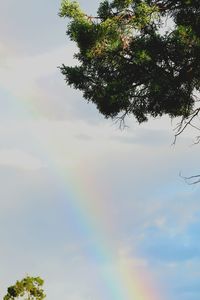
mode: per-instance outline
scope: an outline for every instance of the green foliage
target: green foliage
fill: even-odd
[[[84,98],[96,104],[100,112],[107,117],[116,117],[120,112],[124,115],[133,114],[139,122],[146,121],[149,115],[154,117],[166,114],[172,117],[181,116],[186,119],[193,110],[195,103],[195,94],[200,88],[200,0],[120,0],[104,1],[100,3],[96,17],[90,17],[83,12],[78,3],[67,0],[63,0],[59,16],[70,18],[67,34],[77,44],[79,51],[75,56],[79,62],[78,66],[70,67],[63,65],[61,70],[65,77],[67,83],[83,91]],[[171,29],[165,30],[164,26],[167,19],[174,23]]]
[[[22,297],[23,297],[24,300],[42,300],[46,297],[42,288],[44,281],[39,277],[31,277],[27,276],[27,277],[21,280],[22,281],[17,281],[15,285],[8,287],[7,292],[8,293],[4,296],[3,300],[11,300],[18,299]]]
[[[61,7],[60,14],[58,14],[62,17],[66,17],[73,18],[78,21],[79,20],[80,20],[84,17],[84,13],[82,12],[78,3],[79,2],[74,1],[72,2],[68,0],[62,2]]]

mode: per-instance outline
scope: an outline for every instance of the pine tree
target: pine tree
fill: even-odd
[[[134,115],[139,123],[146,121],[150,115],[154,117],[165,115],[172,117],[182,116],[181,130],[184,126],[183,121],[190,123],[200,110],[197,106],[198,100],[197,96],[200,89],[200,0],[194,0],[120,0],[104,1],[100,3],[96,16],[90,16],[82,11],[78,3],[67,0],[63,0],[60,11],[60,16],[70,18],[66,35],[77,44],[79,51],[74,55],[78,60],[78,65],[74,67],[63,65],[61,69],[67,83],[77,89],[81,90],[85,99],[93,102],[104,116],[113,118],[120,115],[122,119],[127,115]]]

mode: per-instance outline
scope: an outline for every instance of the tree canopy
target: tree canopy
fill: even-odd
[[[78,60],[77,66],[71,67],[63,64],[61,70],[68,84],[83,92],[84,98],[95,103],[100,112],[106,117],[115,117],[121,115],[122,118],[131,113],[140,123],[147,120],[149,116],[155,117],[165,115],[172,117],[182,116],[183,120],[196,116],[200,109],[196,107],[198,93],[200,89],[200,0],[114,0],[101,2],[95,16],[90,16],[84,12],[76,1],[63,0],[61,5],[60,16],[69,18],[67,34],[77,45],[79,50],[75,55]]]
[[[11,300],[18,299],[23,297],[24,300],[42,300],[46,297],[42,288],[44,281],[39,277],[31,277],[27,276],[20,281],[16,281],[15,285],[8,287],[7,292],[8,293],[4,296],[3,300]]]

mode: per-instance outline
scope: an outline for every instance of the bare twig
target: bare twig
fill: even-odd
[[[125,119],[128,114],[128,111],[125,111],[122,115],[115,118],[115,122],[116,124],[119,123],[119,128],[122,130],[126,128],[128,128],[128,127],[125,122]]]
[[[187,118],[184,117],[183,116],[181,120],[174,129],[175,133],[174,140],[172,144],[173,145],[175,145],[177,140],[178,136],[184,132],[188,126],[190,126],[198,130],[200,130],[200,128],[192,123],[193,122],[195,117],[199,117],[200,109],[200,107],[196,108]]]
[[[189,185],[193,185],[199,183],[200,183],[200,174],[187,177],[183,176],[182,175],[180,171],[179,176],[183,179],[184,179],[187,184]]]

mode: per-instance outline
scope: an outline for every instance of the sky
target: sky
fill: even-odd
[[[48,299],[85,300],[199,300],[200,294],[200,201],[200,185],[188,186],[179,175],[180,171],[185,176],[198,174],[200,168],[199,157],[199,145],[193,146],[193,139],[197,133],[189,131],[184,132],[173,147],[174,130],[177,120],[172,121],[167,118],[155,119],[139,126],[132,117],[126,120],[128,127],[120,131],[119,124],[100,115],[94,105],[85,101],[80,93],[67,86],[58,68],[61,64],[74,65],[73,53],[77,51],[76,45],[69,41],[66,35],[67,20],[58,17],[60,1],[7,0],[0,2],[0,180],[0,297],[6,294],[6,288],[27,275],[41,277],[46,281],[44,286]],[[99,2],[82,0],[81,5],[89,14],[93,14]]]

